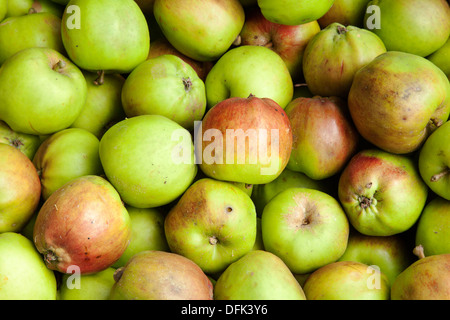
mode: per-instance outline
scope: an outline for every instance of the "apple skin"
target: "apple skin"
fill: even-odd
[[[450,36],[449,38],[444,45],[427,57],[427,59],[434,63],[437,66],[446,74],[450,81]]]
[[[24,227],[31,217],[38,206],[41,195],[41,186],[36,169],[30,159],[24,154],[16,148],[0,142],[0,190],[3,190],[0,194],[0,232],[18,232]]]
[[[257,3],[266,19],[275,23],[287,25],[298,25],[307,23],[318,19],[324,15],[329,10],[333,4],[335,0],[279,0],[275,1],[271,0],[258,0]]]
[[[63,12],[63,7],[53,1],[49,0],[15,0],[11,1],[7,0],[8,6],[7,13],[6,17],[17,16],[22,16],[34,12],[48,12],[58,17],[61,17]]]
[[[418,163],[419,171],[424,181],[432,191],[441,197],[450,201],[450,143],[448,139],[450,132],[450,122],[448,121],[433,132],[426,140],[419,152]]]
[[[12,146],[16,148],[22,152],[31,160],[33,159],[34,155],[39,147],[41,143],[39,136],[17,132],[13,131],[4,121],[0,121],[0,143],[3,143]]]
[[[228,51],[217,61],[208,74],[205,82],[208,108],[211,108],[221,101],[231,97],[237,97],[246,98],[251,94],[260,98],[269,98],[275,101],[284,109],[291,100],[293,96],[294,87],[292,78],[286,65],[281,57],[271,49],[264,47],[247,45],[233,48]]]
[[[194,69],[180,58],[174,55],[167,54],[148,59],[144,62],[138,65],[128,76],[122,89],[122,103],[125,113],[129,118],[140,115],[151,114],[158,114],[167,117],[189,130],[193,130],[195,121],[201,121],[206,111],[206,95],[204,82],[198,76]]]
[[[249,196],[239,188],[232,184],[227,182],[205,178],[197,181],[190,186],[166,216],[164,227],[166,238],[171,252],[179,254],[193,261],[207,274],[213,274],[222,272],[232,263],[236,261],[252,249],[255,243],[257,232],[257,224],[255,207]]]
[[[348,107],[354,123],[362,137],[377,147],[389,152],[399,154],[406,154],[416,151],[422,144],[428,135],[448,119],[450,111],[450,82],[443,72],[430,61],[419,56],[403,52],[389,51],[380,55],[356,72],[348,97]]]
[[[375,269],[371,270],[369,265],[353,261],[338,261],[326,265],[313,272],[307,279],[303,287],[307,300],[390,300],[390,291],[389,280],[383,272],[379,272],[379,288],[370,277],[376,277],[375,273]],[[370,284],[375,286],[373,288],[368,285]]]
[[[261,227],[264,246],[265,250],[273,253],[282,259],[294,274],[305,274],[313,271],[327,264],[338,260],[346,250],[349,234],[349,223],[345,214],[338,201],[333,197],[323,192],[317,190],[304,188],[289,188],[275,196],[265,207],[261,217]]]
[[[195,178],[198,168],[194,160],[194,146],[189,132],[174,121],[160,115],[142,115],[120,121],[109,129],[100,140],[99,153],[101,162],[106,176],[120,194],[124,202],[132,207],[143,208],[158,207],[168,204],[176,199],[185,191]],[[179,163],[175,153],[180,148],[187,153],[187,161]],[[182,140],[181,142],[173,137],[179,133]]]
[[[414,160],[410,156],[393,154],[377,149],[364,149],[354,155],[341,174],[339,179],[338,190],[338,196],[352,226],[362,234],[373,236],[390,236],[406,231],[416,223],[425,205],[428,194],[428,188],[420,176]]]
[[[22,50],[5,61],[0,69],[0,119],[7,123],[13,131],[37,135],[47,135],[69,127],[79,115],[85,103],[87,92],[86,80],[79,68],[63,55],[51,48],[34,47]],[[16,85],[11,86],[12,82]]]
[[[283,109],[273,100],[266,98],[259,98],[251,95],[247,98],[228,98],[208,110],[202,121],[201,133],[196,133],[197,159],[203,159],[198,167],[209,177],[220,180],[239,182],[250,184],[263,184],[274,180],[284,169],[288,163],[292,147],[292,132],[289,120]],[[208,137],[209,132],[219,133],[212,143]],[[266,146],[266,152],[261,151],[260,146]],[[242,140],[247,132],[250,138]],[[234,131],[235,137],[229,133]],[[267,135],[262,135],[258,129]],[[256,132],[252,138],[251,132]],[[217,148],[211,151],[212,146]],[[238,130],[243,130],[240,135]],[[200,156],[197,151],[201,151]],[[253,144],[250,139],[254,140]]]
[[[238,0],[216,1],[170,0],[155,0],[153,11],[157,22],[162,32],[169,42],[179,51],[185,55],[195,60],[202,61],[215,61],[230,48],[241,30],[245,20],[245,15],[243,7]]]
[[[292,26],[277,24],[266,19],[262,14],[258,6],[246,9],[246,19],[243,27],[240,33],[241,40],[240,45],[255,45],[267,47],[278,53],[286,64],[293,79],[298,80],[302,78],[302,64],[303,54],[307,44],[313,37],[316,33],[320,32],[320,27],[317,21],[312,21],[308,23]]]
[[[424,2],[420,0],[401,0],[397,1],[387,0],[373,0],[368,3],[368,6],[377,6],[379,10],[380,28],[373,28],[372,31],[379,36],[386,46],[388,51],[399,51],[413,54],[424,57],[429,55],[444,45],[450,34],[450,6],[445,0],[432,0]],[[365,27],[368,28],[367,22],[372,13],[366,13],[364,20]]]
[[[282,260],[275,255],[269,252],[261,250],[256,250],[248,253],[232,264],[220,275],[214,287],[214,300],[306,300],[303,290],[289,269]]]
[[[85,0],[71,0],[66,9],[73,5],[78,6],[80,14],[79,21],[79,28],[70,28],[75,13],[65,10],[62,19],[61,37],[69,58],[78,66],[87,71],[103,71],[107,73],[128,73],[147,58],[150,45],[150,34],[148,25],[145,17],[138,5],[134,1],[124,0],[99,0],[95,1]]]
[[[338,97],[325,97],[315,96],[312,98],[297,98],[290,102],[285,110],[291,124],[293,137],[292,150],[287,168],[291,170],[301,172],[305,174],[310,178],[316,180],[322,180],[333,176],[342,170],[352,156],[356,153],[360,138],[358,133],[353,124],[347,109],[346,101]]]
[[[3,21],[3,20],[6,16],[8,8],[8,0],[0,0],[0,22]]]
[[[13,232],[4,232],[0,234],[0,271],[1,275],[0,280],[0,300],[56,300],[57,290],[57,283],[55,275],[53,271],[48,269],[31,241],[21,234]]]
[[[129,242],[130,236],[130,219],[127,211],[122,202],[118,193],[108,181],[99,176],[89,175],[72,180],[54,192],[44,203],[38,213],[34,226],[33,235],[34,243],[37,249],[41,253],[48,268],[63,273],[71,273],[69,267],[75,265],[79,267],[80,274],[92,274],[106,269],[118,260],[125,250]]]
[[[440,254],[425,257],[418,260],[412,264],[397,277],[391,288],[391,300],[450,300],[450,254]]]
[[[362,29],[367,5],[370,0],[335,0],[332,6],[322,17],[317,20],[319,24],[322,29],[335,22],[339,23],[346,26],[353,26],[358,27]]]

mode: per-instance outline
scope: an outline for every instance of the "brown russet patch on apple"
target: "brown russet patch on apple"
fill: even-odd
[[[313,223],[313,220],[317,219],[320,215],[317,210],[317,207],[307,198],[307,194],[302,194],[296,193],[293,197],[295,204],[289,208],[289,212],[283,215],[283,219],[284,218],[289,228],[293,229],[296,231],[309,226]]]

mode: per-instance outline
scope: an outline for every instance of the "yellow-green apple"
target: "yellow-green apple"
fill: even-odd
[[[347,26],[337,23],[332,23],[313,37],[308,43],[303,56],[303,74],[309,90],[313,95],[328,96],[338,96],[346,100],[348,95],[355,73],[361,68],[369,63],[378,56],[386,52],[386,48],[378,36],[371,31],[353,26]]]
[[[241,30],[245,20],[244,9],[238,0],[215,1],[179,0],[155,0],[153,11],[157,22],[162,32],[169,42],[179,51],[185,55],[195,60],[202,61],[215,61],[231,47],[238,36]]]
[[[440,254],[424,257],[416,261],[412,264],[399,275],[397,277],[391,288],[391,300],[450,300],[450,254]]]
[[[56,16],[61,17],[63,12],[64,7],[58,4],[51,0],[6,0],[8,6],[7,13],[6,17],[17,16],[22,16],[30,13],[31,12],[48,12],[53,14]]]
[[[14,147],[0,142],[0,191],[0,228],[0,232],[17,232],[21,230],[29,220],[38,206],[41,195],[41,186],[36,169],[30,159],[23,153]]]
[[[362,234],[373,236],[389,236],[404,232],[411,228],[417,221],[425,205],[428,194],[428,188],[421,178],[414,159],[410,156],[393,154],[377,149],[363,149],[353,156],[341,174],[338,185],[338,197],[353,227]]]
[[[175,122],[161,115],[142,115],[123,120],[111,127],[101,138],[99,149],[100,159],[105,173],[108,179],[118,191],[123,201],[130,206],[141,208],[159,207],[168,204],[178,198],[189,186],[195,178],[198,168],[194,158],[194,146],[191,135],[187,130]]]
[[[97,137],[88,131],[80,128],[69,128],[57,132],[48,137],[39,147],[33,159],[33,163],[38,171],[42,188],[41,194],[45,201],[50,195],[65,184],[74,179],[80,177],[87,175],[101,175],[103,171],[99,156],[99,141]]]
[[[16,132],[9,127],[6,123],[0,120],[0,143],[3,143],[12,146],[16,148],[22,152],[31,160],[33,159],[35,153],[39,147],[41,143],[40,137],[35,135],[27,134],[19,132]]]
[[[341,24],[345,26],[353,26],[362,28],[367,7],[367,5],[370,0],[335,0],[332,6],[322,17],[317,20],[321,28],[325,28],[329,25],[336,22]]]
[[[304,51],[311,38],[320,31],[320,27],[317,21],[313,21],[303,24],[291,26],[274,23],[266,19],[262,14],[258,6],[254,6],[246,10],[246,19],[243,27],[240,33],[240,45],[255,45],[268,47],[280,55],[287,66],[292,78],[297,80],[302,78],[302,60]]]
[[[125,266],[117,269],[114,276],[115,280],[109,299],[112,300],[213,300],[213,286],[207,275],[192,260],[177,254],[169,252],[149,250],[138,253],[131,258]]]
[[[450,79],[450,36],[449,38],[444,45],[427,57],[427,59],[434,63],[437,66],[446,74],[449,79]]]
[[[123,108],[125,113],[129,118],[141,115],[156,114],[164,116],[172,120],[188,130],[193,130],[195,121],[201,121],[206,111],[206,95],[204,82],[200,79],[195,71],[191,66],[176,55],[166,54],[154,58],[150,58],[137,66],[127,77],[122,89],[121,99]]]
[[[259,184],[268,183],[278,177],[288,163],[292,147],[292,134],[290,122],[284,110],[274,101],[268,98],[259,98],[252,95],[247,98],[229,98],[220,102],[212,108],[208,110],[202,121],[201,126],[196,128],[195,137],[197,159],[200,168],[207,176],[215,179],[252,184]]]
[[[101,71],[107,73],[128,73],[147,58],[150,45],[150,33],[146,18],[134,0],[99,0],[95,1],[85,0],[71,0],[64,11],[62,18],[62,24],[61,33],[64,46],[70,59],[82,69],[89,71]]]
[[[35,47],[49,47],[63,54],[65,53],[61,37],[61,18],[47,12],[33,13],[22,16],[10,17],[4,20],[0,24],[0,65],[8,58],[14,54],[26,48]]]
[[[257,224],[255,207],[250,197],[242,190],[236,186],[227,182],[205,178],[197,181],[191,185],[181,197],[174,207],[170,210],[165,219],[164,228],[167,241],[171,252],[182,255],[196,263],[205,273],[212,274],[223,272],[231,263],[236,261],[252,249],[255,243],[257,231]]]
[[[389,51],[380,55],[356,72],[348,97],[348,107],[355,125],[362,137],[366,140],[379,148],[392,153],[405,154],[416,151],[422,144],[428,135],[448,119],[450,111],[450,84],[448,79],[442,71],[430,61],[422,57],[404,52]]]
[[[216,62],[207,75],[205,82],[208,107],[211,108],[218,103],[228,98],[233,97],[247,98],[250,94],[260,98],[269,98],[275,101],[284,109],[291,100],[293,96],[293,81],[288,69],[281,56],[276,53],[271,49],[261,46],[246,45],[237,47],[228,51]]]
[[[8,0],[0,0],[0,22],[6,17],[8,8]]]
[[[422,246],[424,255],[427,256],[450,253],[450,201],[437,196],[429,202],[425,207],[420,217],[419,218],[415,232],[415,240],[416,246]]]
[[[298,25],[307,23],[318,19],[324,15],[329,10],[333,4],[335,0],[280,0],[276,1],[270,0],[258,0],[257,3],[265,17],[270,21],[281,24],[288,25]]]
[[[284,262],[277,256],[267,251],[261,250],[256,250],[248,253],[232,264],[220,275],[214,287],[214,300],[307,300],[302,288]]]
[[[319,190],[304,188],[289,188],[276,195],[265,207],[261,217],[261,227],[264,246],[265,250],[273,253],[282,259],[294,274],[303,274],[311,272],[327,264],[337,261],[346,250],[349,234],[349,222],[339,202],[333,197]]]
[[[338,261],[326,265],[313,272],[307,279],[303,287],[307,300],[390,300],[390,290],[389,281],[386,275],[375,266],[371,266],[360,262],[352,261]]]
[[[39,210],[34,226],[33,235],[34,244],[43,257],[48,268],[63,273],[72,273],[72,266],[77,266],[77,273],[82,274],[90,274],[98,272],[110,267],[118,260],[125,250],[129,242],[130,234],[130,219],[128,213],[117,192],[107,180],[99,176],[87,175],[70,181],[50,195]]]
[[[69,127],[79,115],[85,103],[87,91],[86,81],[80,69],[67,58],[54,49],[43,47],[32,47],[20,51],[6,60],[0,68],[0,119],[7,123],[14,131],[37,135],[47,135]]]
[[[418,165],[420,174],[424,181],[432,191],[441,197],[450,201],[450,142],[448,138],[450,133],[450,121],[447,121],[433,132],[425,141],[419,152]]]
[[[380,37],[386,46],[388,51],[399,51],[413,54],[424,57],[432,53],[444,45],[450,34],[450,7],[447,1],[441,0],[431,0],[427,1],[417,0],[372,0],[367,5],[368,7],[373,6],[377,7],[378,16],[376,18],[380,20],[372,26],[372,18],[373,13],[367,11],[364,20],[364,27],[370,29]]]
[[[335,96],[325,97],[315,96],[312,98],[297,98],[290,102],[285,110],[291,124],[293,137],[292,150],[287,167],[291,170],[304,173],[310,178],[316,180],[322,180],[333,176],[342,170],[352,156],[356,153],[360,137],[351,120],[345,100]]]
[[[56,300],[57,292],[57,283],[55,275],[53,271],[47,268],[40,255],[36,250],[32,241],[19,233],[11,232],[2,232],[0,236],[0,300]]]

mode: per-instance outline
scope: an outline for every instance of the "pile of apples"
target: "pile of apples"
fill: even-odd
[[[0,0],[0,299],[85,300],[450,300],[450,8],[447,0],[17,0]]]

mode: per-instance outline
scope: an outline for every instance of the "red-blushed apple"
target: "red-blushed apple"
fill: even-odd
[[[34,155],[39,147],[41,143],[40,137],[35,135],[29,134],[25,134],[20,132],[16,132],[9,127],[4,121],[0,121],[0,143],[7,144],[16,148],[21,151],[31,160],[33,159]]]
[[[292,78],[297,80],[302,78],[302,62],[303,54],[307,44],[316,33],[320,32],[320,27],[317,21],[313,21],[303,24],[291,26],[274,23],[266,19],[262,14],[259,7],[255,6],[246,10],[246,19],[243,27],[240,33],[240,45],[255,45],[268,47],[280,55],[287,66]]]
[[[39,211],[34,225],[33,236],[34,243],[38,251],[42,254],[48,268],[63,273],[71,273],[73,267],[76,267],[79,274],[90,274],[104,270],[109,267],[120,258],[128,245],[130,237],[130,219],[128,213],[117,192],[109,182],[100,176],[89,175],[72,180],[54,192],[44,203]]]
[[[322,17],[317,20],[321,28],[325,28],[329,25],[336,22],[344,25],[345,26],[353,26],[362,28],[367,7],[370,0],[335,0],[332,6]]]
[[[325,97],[315,96],[311,98],[297,98],[290,102],[285,110],[291,124],[293,137],[292,150],[287,168],[294,171],[301,172],[313,180],[322,180],[331,177],[341,171],[352,156],[356,153],[360,137],[351,120],[345,100],[338,97]]]
[[[263,184],[274,180],[286,167],[292,148],[292,134],[290,122],[284,110],[273,100],[266,98],[259,98],[252,95],[246,98],[229,98],[220,102],[212,108],[208,110],[195,134],[196,154],[200,169],[209,177],[220,180],[239,182],[250,184]]]
[[[411,156],[393,154],[377,149],[364,149],[355,154],[340,175],[338,187],[338,197],[353,227],[362,234],[373,236],[389,236],[404,232],[411,228],[417,221],[425,205],[428,194],[428,188],[420,176],[415,162]]]

